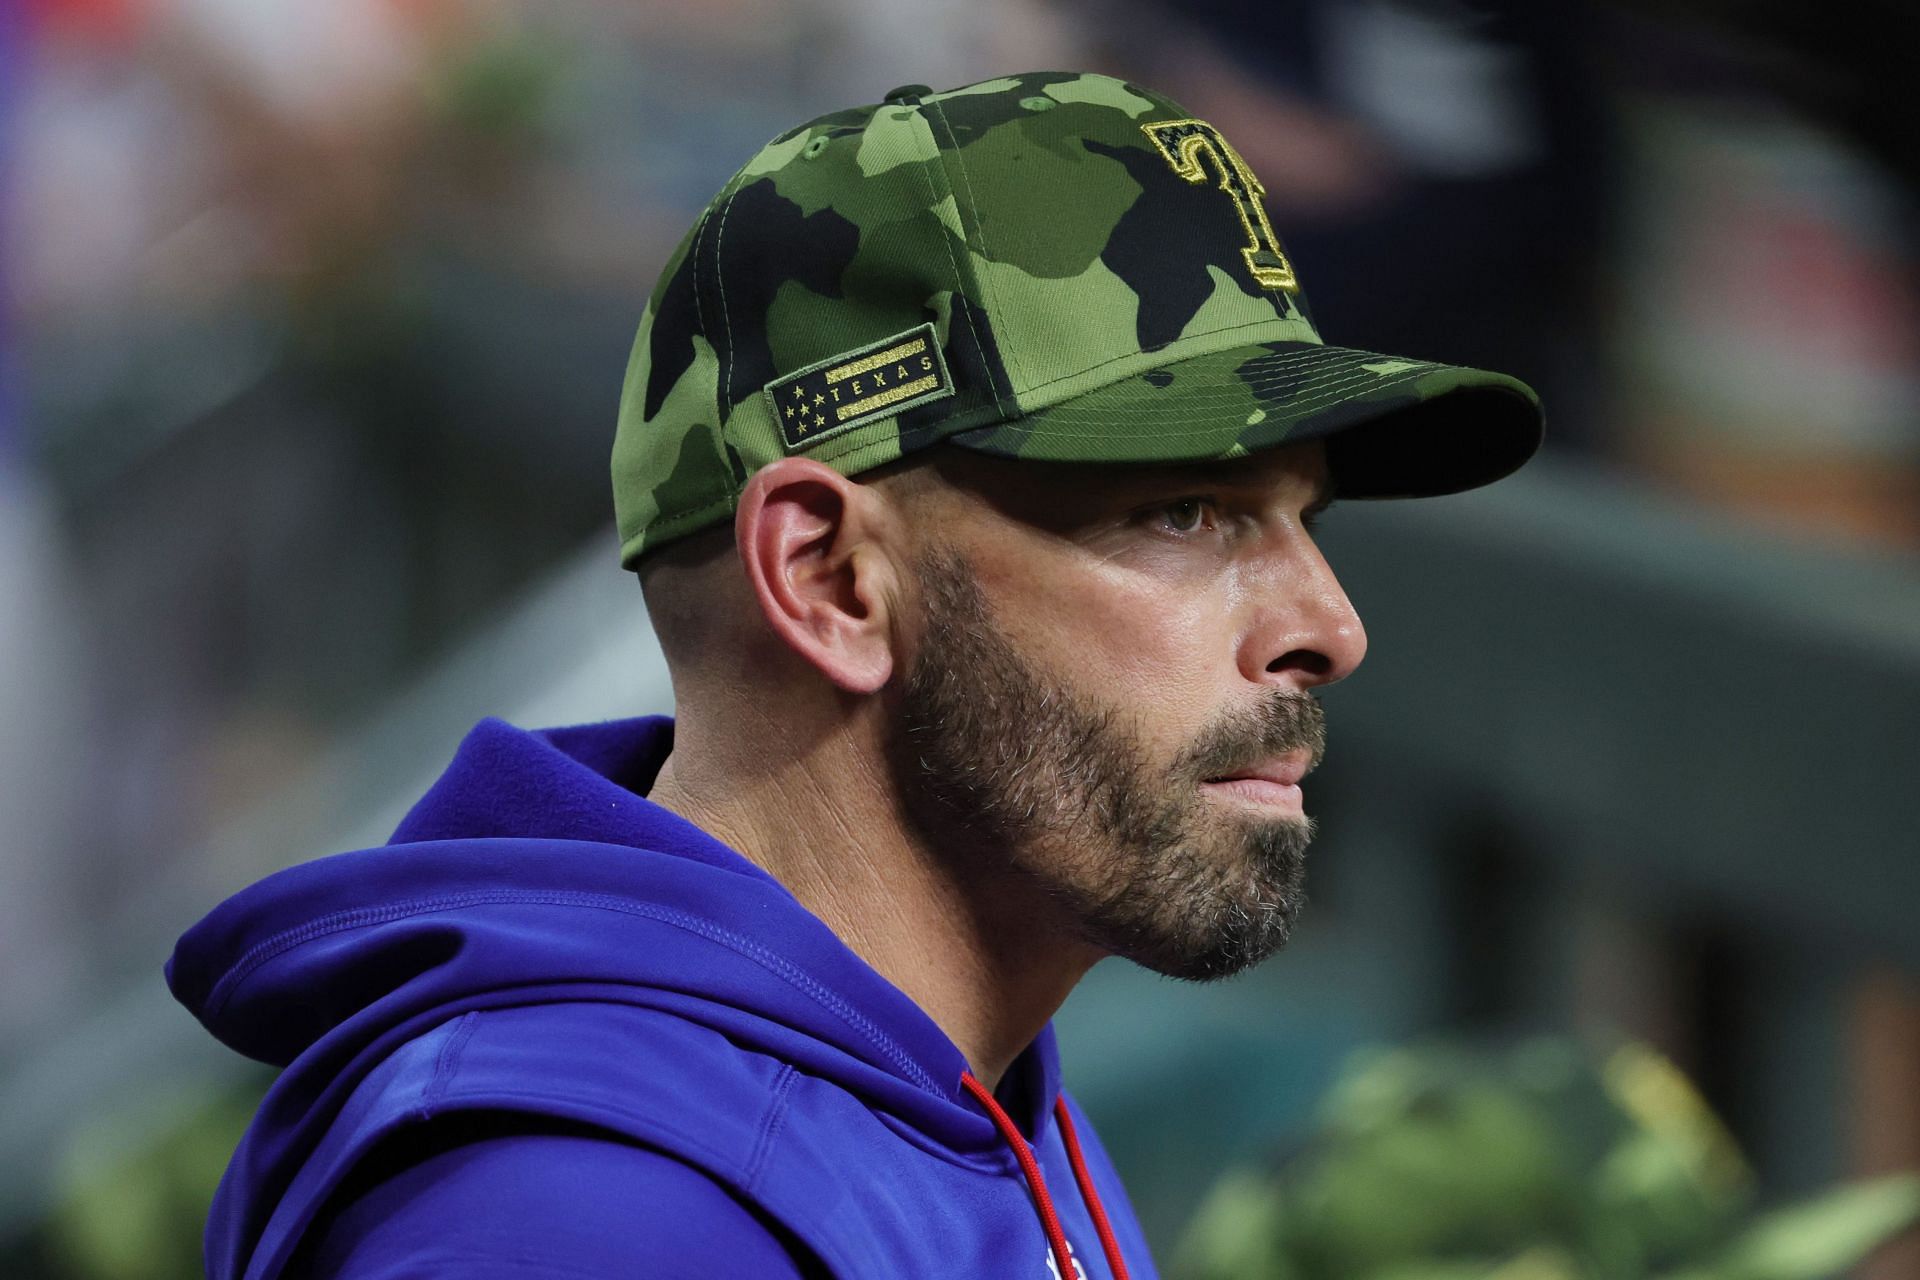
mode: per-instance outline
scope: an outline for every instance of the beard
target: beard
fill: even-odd
[[[1255,705],[1217,718],[1171,761],[1156,761],[1139,731],[1123,714],[1030,665],[998,627],[965,559],[950,553],[920,564],[925,600],[924,639],[904,681],[888,759],[909,824],[922,841],[962,875],[998,869],[1035,883],[1061,908],[1082,940],[1169,977],[1199,981],[1217,980],[1253,966],[1283,947],[1304,901],[1304,854],[1315,830],[1309,818],[1263,818],[1208,801],[1201,784],[1258,760],[1304,748],[1317,764],[1325,746],[1320,706],[1305,693],[1273,688]]]

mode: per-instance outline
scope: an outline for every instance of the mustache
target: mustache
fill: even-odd
[[[1304,692],[1277,690],[1250,709],[1231,712],[1202,731],[1182,758],[1182,770],[1203,778],[1219,776],[1277,756],[1302,751],[1310,752],[1309,768],[1317,767],[1324,755],[1326,739],[1324,712],[1315,698]]]

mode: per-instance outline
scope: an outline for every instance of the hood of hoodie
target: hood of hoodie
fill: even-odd
[[[766,871],[644,796],[672,744],[672,720],[658,717],[536,732],[483,720],[385,847],[331,856],[277,873],[227,900],[181,938],[166,971],[173,994],[221,1041],[244,1055],[285,1068],[233,1158],[208,1223],[210,1276],[272,1276],[332,1189],[379,1137],[448,1105],[512,1106],[616,1127],[708,1166],[762,1156],[764,1097],[790,1083],[737,1068],[754,1055],[835,1086],[921,1153],[958,1166],[1005,1171],[1012,1163],[996,1126],[963,1087],[964,1055],[913,1001],[869,966]],[[1060,1083],[1051,1026],[1013,1064],[996,1096],[1044,1157]],[[519,1022],[492,1060],[472,1032],[476,1014]],[[1125,1202],[1102,1157],[1101,1192]],[[664,1119],[635,1097],[652,1089]]]

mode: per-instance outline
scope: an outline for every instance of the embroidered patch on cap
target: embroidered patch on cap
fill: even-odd
[[[765,389],[788,453],[810,448],[818,441],[854,427],[955,393],[930,323],[857,350],[841,354],[772,382]]]

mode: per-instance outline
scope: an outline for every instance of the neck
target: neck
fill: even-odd
[[[676,728],[675,747],[648,794],[650,799],[694,823],[770,872],[868,964],[917,1003],[959,1048],[976,1077],[993,1089],[1017,1055],[1035,1038],[1101,952],[1076,938],[1039,886],[1015,873],[987,867],[956,868],[912,834],[872,735],[846,731],[792,743],[776,731],[732,736],[754,744],[737,765],[685,719]]]

